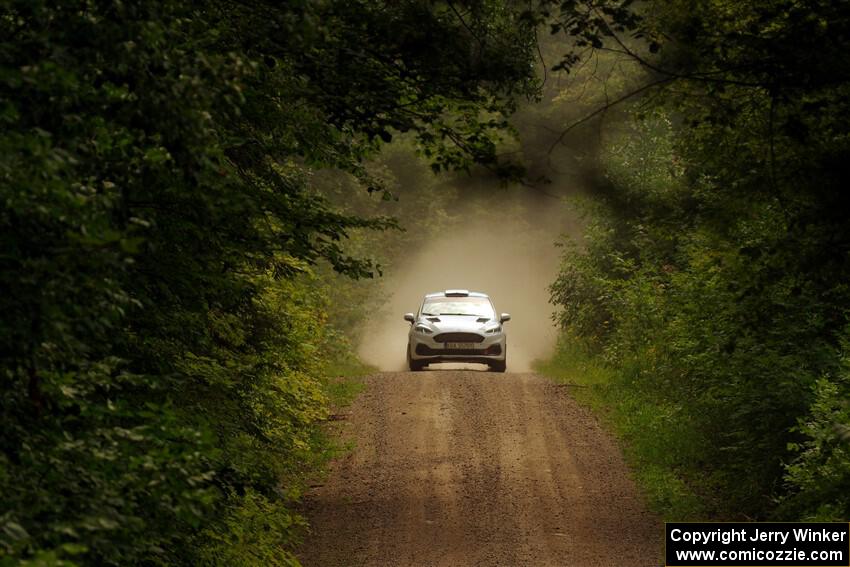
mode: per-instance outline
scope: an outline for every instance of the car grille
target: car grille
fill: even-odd
[[[434,341],[439,342],[470,342],[479,343],[484,341],[484,337],[475,333],[451,332],[446,333],[441,333],[434,336]]]
[[[461,355],[496,356],[500,355],[502,351],[500,345],[495,344],[485,349],[433,349],[423,344],[416,345],[416,354],[420,356],[449,356],[453,355],[457,356]]]

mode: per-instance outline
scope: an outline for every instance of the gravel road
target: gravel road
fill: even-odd
[[[299,556],[306,567],[405,566],[541,566],[660,566],[664,531],[658,518],[647,512],[614,441],[598,425],[594,417],[574,401],[566,388],[532,374],[499,374],[469,370],[435,370],[416,373],[384,373],[366,378],[366,388],[342,421],[342,438],[354,440],[355,450],[335,462],[328,480],[308,495],[305,507],[313,529]]]

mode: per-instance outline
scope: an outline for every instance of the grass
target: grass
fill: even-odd
[[[332,409],[344,408],[354,401],[357,396],[363,390],[364,386],[360,378],[376,372],[376,368],[363,362],[354,354],[350,352],[344,352],[335,357],[328,364],[325,370],[325,378],[323,385],[325,392],[329,399],[329,404]]]
[[[707,513],[701,500],[686,483],[682,471],[687,470],[686,464],[699,447],[694,433],[685,420],[677,419],[678,408],[663,405],[648,392],[642,390],[631,377],[635,373],[626,368],[618,368],[605,364],[601,357],[592,353],[578,342],[563,336],[553,357],[535,363],[535,371],[559,383],[576,385],[570,392],[577,401],[593,410],[600,418],[603,425],[617,437],[636,481],[648,500],[649,506],[667,521],[690,521],[704,519]]]
[[[342,439],[342,421],[338,421],[338,417],[358,396],[364,390],[365,386],[361,378],[377,371],[375,367],[364,363],[349,349],[340,349],[332,355],[325,368],[322,387],[328,401],[329,419],[315,428],[312,434],[312,443],[319,457],[316,464],[313,468],[318,471],[318,477],[322,477],[326,472],[327,465],[333,458],[338,458],[354,449],[354,441]]]

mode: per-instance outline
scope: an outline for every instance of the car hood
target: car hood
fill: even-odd
[[[419,318],[419,324],[425,325],[436,333],[443,332],[483,332],[487,326],[492,327],[494,322],[492,319],[485,322],[479,322],[475,316],[447,316],[443,315],[438,317],[430,316],[424,316]],[[439,321],[432,321],[432,319],[439,319]]]

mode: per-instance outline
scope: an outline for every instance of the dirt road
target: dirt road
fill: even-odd
[[[306,499],[313,532],[300,554],[305,567],[480,566],[660,566],[663,530],[658,519],[646,511],[614,442],[600,429],[592,415],[575,403],[566,389],[532,374],[498,374],[465,370],[439,370],[416,373],[384,373],[368,378],[366,390],[353,405],[343,427],[343,437],[355,440],[355,450],[334,464],[329,480]]]

